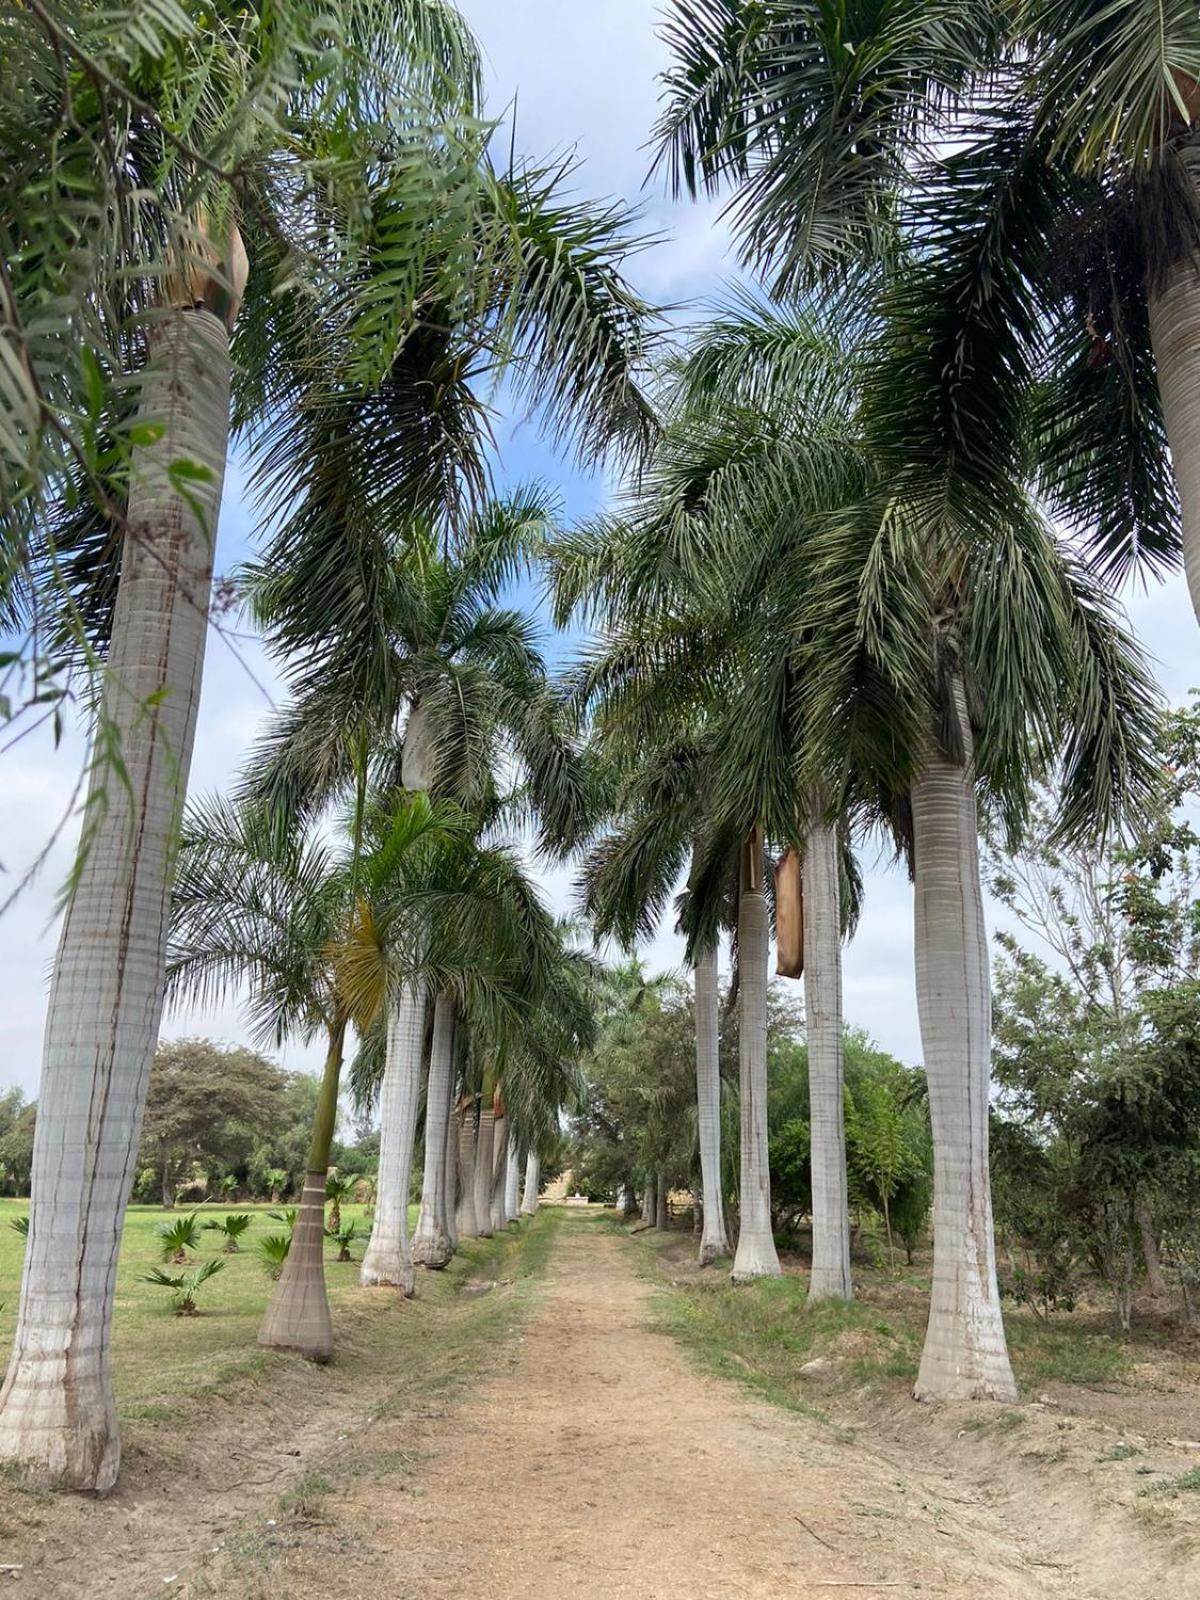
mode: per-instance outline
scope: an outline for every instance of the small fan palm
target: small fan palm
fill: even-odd
[[[341,1205],[353,1198],[358,1182],[358,1176],[353,1174],[342,1177],[330,1172],[326,1180],[326,1199],[331,1203],[328,1221],[328,1232],[335,1237],[339,1234],[341,1227]]]
[[[161,1223],[155,1229],[163,1260],[181,1264],[188,1260],[188,1251],[198,1250],[200,1245],[200,1226],[197,1213],[193,1212]]]
[[[192,1316],[197,1314],[196,1293],[200,1286],[226,1265],[220,1258],[212,1258],[186,1273],[168,1274],[158,1267],[141,1276],[140,1281],[169,1289],[172,1295],[172,1308],[177,1316]]]
[[[339,1246],[339,1253],[337,1258],[338,1262],[349,1262],[353,1260],[350,1251],[350,1246],[353,1240],[360,1235],[357,1221],[350,1220],[344,1226],[340,1224],[337,1228],[333,1228],[332,1222],[327,1230],[328,1236],[334,1240]]]
[[[278,1279],[289,1253],[292,1241],[290,1233],[268,1235],[258,1241],[256,1248],[256,1253],[263,1268],[272,1279]]]
[[[267,1215],[272,1219],[284,1223],[289,1230],[294,1229],[299,1210],[299,1206],[289,1206],[274,1210],[268,1211]]]
[[[223,1237],[223,1249],[226,1254],[239,1253],[239,1241],[251,1226],[251,1216],[247,1213],[227,1214],[224,1219],[213,1219],[204,1224],[205,1231],[215,1231]]]
[[[12,1218],[10,1224],[12,1229],[24,1238],[28,1238],[30,1221],[28,1214]]]

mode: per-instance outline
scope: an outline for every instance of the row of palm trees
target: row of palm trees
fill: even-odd
[[[634,239],[621,212],[568,200],[561,168],[493,169],[470,41],[449,5],[334,5],[281,7],[274,31],[207,7],[180,40],[117,44],[109,11],[84,6],[76,30],[34,7],[13,37],[30,57],[8,186],[17,235],[4,318],[21,380],[3,391],[0,444],[25,474],[5,508],[13,605],[103,667],[88,804],[49,1007],[29,1241],[16,1340],[0,1404],[0,1454],[72,1487],[108,1488],[119,1462],[108,1353],[116,1257],[168,958],[172,885],[200,674],[230,395],[270,528],[246,584],[293,692],[231,807],[201,809],[183,828],[171,972],[183,986],[245,979],[267,1032],[325,1030],[329,1056],[295,1241],[262,1337],[320,1355],[332,1349],[316,1228],[348,1029],[380,1058],[389,1174],[397,1185],[412,1148],[426,1032],[425,1175],[412,1259],[440,1265],[454,1236],[447,1147],[457,1097],[476,1225],[557,1102],[546,1086],[588,1035],[578,967],[494,835],[522,810],[555,850],[591,837],[583,890],[597,929],[631,941],[657,917],[686,871],[681,917],[696,970],[706,1257],[723,1249],[713,1061],[716,941],[736,931],[742,1120],[737,1281],[776,1272],[766,1164],[765,1000],[771,915],[804,966],[814,1102],[814,1296],[850,1294],[841,1074],[840,942],[858,907],[854,843],[881,830],[908,859],[915,884],[918,998],[936,1148],[934,1293],[918,1394],[1008,1397],[1013,1391],[996,1289],[987,1172],[989,981],[977,845],[980,800],[1017,830],[1039,778],[1061,769],[1066,833],[1113,827],[1152,785],[1153,688],[1092,569],[1054,539],[1047,505],[1092,539],[1102,572],[1179,546],[1168,433],[1189,530],[1194,201],[1189,154],[1200,23],[1177,7],[1145,51],[1138,5],[924,3],[869,11],[786,0],[691,0],[673,10],[661,151],[679,187],[728,186],[746,258],[770,273],[780,304],[740,295],[641,386],[657,320],[622,277]],[[536,493],[490,503],[482,377],[501,374],[587,454],[622,451],[632,469],[616,512],[541,549],[551,515]],[[595,731],[585,753],[524,621],[498,602],[530,552],[544,556],[559,616],[584,608],[602,625],[570,696]],[[92,186],[127,230],[82,229],[76,276],[48,285],[45,244],[67,212],[31,176],[31,140],[81,158],[57,133],[67,105]],[[405,1187],[380,1209],[378,1278],[406,1287]],[[210,94],[181,95],[179,61],[203,72]],[[50,291],[68,339],[38,337]],[[330,811],[346,813],[344,849],[327,843]],[[222,103],[228,85],[251,87],[245,112]],[[252,840],[262,869],[221,853]],[[277,954],[262,931],[297,919]],[[805,937],[795,940],[801,864]]]

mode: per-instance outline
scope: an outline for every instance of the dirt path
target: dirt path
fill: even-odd
[[[189,1600],[574,1600],[710,1600],[937,1596],[952,1600],[1158,1600],[1200,1593],[1200,1561],[1120,1507],[1102,1503],[1086,1478],[1059,1465],[1054,1418],[1003,1448],[970,1431],[979,1414],[873,1408],[853,1431],[754,1399],[731,1382],[701,1374],[672,1339],[651,1330],[653,1288],[635,1274],[636,1249],[587,1217],[569,1213],[539,1221],[537,1240],[514,1237],[462,1261],[414,1302],[385,1304],[364,1290],[358,1323],[347,1318],[344,1362],[328,1370],[297,1362],[272,1367],[259,1388],[239,1389],[171,1448],[171,1435],[131,1446],[120,1490],[107,1501],[0,1494],[0,1594],[19,1600],[142,1600],[169,1593]]]
[[[759,1403],[727,1383],[699,1374],[671,1341],[646,1331],[651,1290],[635,1276],[625,1246],[580,1219],[566,1219],[534,1315],[517,1345],[511,1365],[446,1418],[408,1494],[390,1495],[367,1483],[339,1499],[336,1524],[362,1555],[295,1564],[288,1596],[318,1595],[336,1573],[340,1594],[416,1600],[514,1600],[532,1596],[624,1600],[862,1594],[1027,1600],[1060,1595],[1085,1600],[1166,1592],[1130,1580],[1139,1551],[1125,1547],[1111,1587],[1032,1531],[1018,1532],[973,1487],[923,1480],[859,1442],[847,1443],[824,1423]]]

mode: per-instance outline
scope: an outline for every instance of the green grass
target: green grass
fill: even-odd
[[[929,1300],[912,1274],[897,1275],[859,1267],[860,1297],[847,1306],[831,1301],[808,1307],[805,1277],[795,1272],[733,1289],[723,1265],[700,1272],[694,1267],[690,1242],[681,1235],[648,1232],[629,1239],[640,1270],[657,1283],[655,1326],[679,1339],[710,1369],[741,1382],[775,1402],[813,1412],[824,1393],[834,1389],[908,1389],[916,1379]],[[1021,1394],[1032,1397],[1049,1382],[1100,1387],[1122,1380],[1132,1365],[1131,1347],[1095,1318],[1066,1314],[1044,1323],[1025,1310],[1007,1310],[1005,1319],[1014,1371]],[[819,1358],[829,1363],[816,1373],[800,1374],[802,1366]],[[988,1428],[1002,1427],[998,1418],[989,1416]]]
[[[1166,1498],[1175,1498],[1181,1493],[1200,1493],[1200,1467],[1196,1467],[1162,1483],[1153,1485],[1143,1489],[1138,1493],[1143,1497]]]
[[[255,1241],[284,1227],[266,1214],[277,1206],[239,1204],[199,1207],[201,1221],[233,1211],[249,1211],[254,1219],[237,1255],[223,1256],[224,1269],[202,1286],[198,1294],[199,1316],[175,1317],[167,1291],[139,1281],[141,1275],[162,1262],[155,1230],[160,1221],[175,1215],[155,1206],[131,1206],[127,1213],[115,1298],[113,1338],[115,1386],[119,1415],[123,1421],[168,1422],[177,1414],[182,1396],[190,1401],[223,1390],[236,1378],[257,1376],[272,1358],[256,1346],[257,1331],[272,1285],[255,1252]],[[14,1330],[25,1241],[8,1224],[28,1211],[28,1200],[1,1199],[0,1214],[0,1371],[6,1363]],[[367,1230],[362,1206],[342,1205],[343,1218],[359,1220],[364,1235],[353,1243],[354,1262],[338,1263],[336,1242],[326,1240],[326,1278],[333,1314],[362,1298],[357,1276]],[[196,1261],[222,1254],[218,1235],[204,1231]]]

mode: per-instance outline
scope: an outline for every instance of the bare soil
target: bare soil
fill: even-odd
[[[939,1596],[954,1600],[1154,1600],[1200,1593],[1200,1563],[1190,1542],[1115,1489],[1101,1446],[1119,1436],[1111,1420],[1069,1414],[1048,1399],[1018,1412],[940,1411],[884,1398],[873,1413],[808,1414],[771,1405],[701,1371],[673,1340],[650,1331],[653,1286],[634,1271],[637,1248],[582,1217],[566,1215],[529,1314],[509,1284],[480,1283],[444,1314],[486,1318],[487,1343],[468,1346],[466,1382],[436,1365],[418,1387],[386,1399],[384,1373],[351,1389],[330,1374],[304,1393],[310,1421],[289,1434],[287,1384],[277,1385],[261,1413],[215,1418],[185,1506],[183,1490],[131,1478],[109,1503],[30,1502],[41,1527],[0,1530],[0,1562],[30,1563],[0,1586],[0,1597],[183,1594],[190,1600],[438,1600],[524,1599],[664,1600],[668,1597]],[[244,1485],[265,1482],[279,1508],[247,1515],[246,1489],[217,1483],[213,1455]]]

